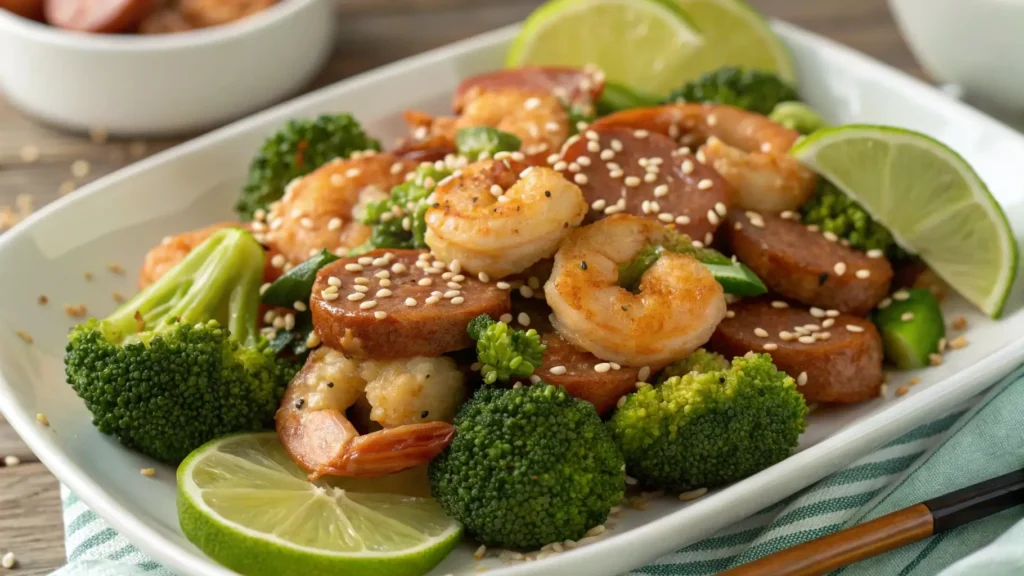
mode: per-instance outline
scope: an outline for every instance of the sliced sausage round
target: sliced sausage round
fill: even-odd
[[[484,89],[516,88],[548,90],[564,104],[592,105],[597,100],[604,88],[604,74],[598,70],[592,70],[570,67],[524,67],[490,72],[471,77],[463,81],[454,92],[452,107],[455,113],[461,113],[466,102],[474,97],[473,90]]]
[[[132,30],[155,9],[155,0],[46,0],[44,10],[46,19],[51,25],[66,29],[98,33],[120,33]]]
[[[592,404],[600,415],[604,415],[614,408],[621,397],[635,391],[640,369],[636,367],[622,366],[617,368],[568,342],[555,331],[548,318],[551,311],[543,301],[516,299],[513,304],[514,315],[510,326],[519,329],[528,329],[520,323],[520,314],[526,314],[529,320],[528,328],[536,329],[540,334],[542,343],[546,345],[542,365],[534,371],[533,375],[550,384],[563,386],[569,394]],[[607,371],[599,372],[594,368],[600,364],[609,364]]]
[[[365,256],[342,258],[321,269],[317,275],[310,301],[314,328],[322,343],[347,354],[375,359],[421,356],[432,357],[469,347],[473,344],[466,331],[468,322],[482,313],[497,318],[510,310],[510,291],[446,269],[422,250],[376,250]]]
[[[578,184],[591,208],[587,221],[593,221],[615,213],[624,212],[674,225],[677,230],[707,244],[726,214],[730,186],[717,172],[701,163],[687,151],[678,147],[671,139],[660,134],[620,127],[593,128],[569,141],[555,169],[561,169],[564,176]]]
[[[798,388],[809,402],[848,403],[864,401],[878,396],[883,379],[883,353],[881,339],[874,325],[866,319],[832,310],[806,309],[784,301],[764,297],[755,299],[746,299],[732,306],[728,317],[720,323],[708,344],[711,349],[728,357],[742,356],[748,352],[769,353],[777,367],[797,380]]]
[[[807,305],[837,309],[843,312],[860,315],[866,314],[886,296],[893,274],[892,266],[884,257],[872,258],[866,254],[836,242],[834,236],[828,237],[794,220],[770,214],[734,211],[729,217],[725,233],[732,252],[756,273],[772,291]]]

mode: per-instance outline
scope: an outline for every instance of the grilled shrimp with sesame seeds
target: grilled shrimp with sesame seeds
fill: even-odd
[[[293,460],[308,471],[311,480],[325,475],[372,477],[396,473],[428,462],[446,447],[454,435],[454,426],[444,421],[453,417],[455,409],[465,394],[462,374],[450,358],[412,358],[382,363],[357,360],[325,347],[313,351],[287,388],[275,417],[278,436]],[[346,410],[365,398],[370,403],[372,420],[384,426],[382,430],[361,434],[345,415]]]
[[[454,142],[457,131],[464,128],[486,126],[517,136],[521,142],[521,151],[530,158],[530,163],[539,164],[550,154],[558,151],[569,135],[569,116],[561,103],[551,92],[539,89],[504,87],[500,88],[479,88],[465,95],[460,115],[456,117],[431,117],[419,112],[411,111],[406,114],[407,121],[415,120],[413,135],[418,139],[436,143],[439,139]]]
[[[619,265],[629,261],[645,246],[662,242],[668,229],[655,221],[625,214],[617,214],[574,231],[557,252],[551,277],[544,286],[547,302],[554,312],[553,326],[566,340],[602,359],[624,365],[657,369],[687,355],[708,341],[726,311],[724,292],[707,267],[688,255],[665,252],[643,275],[636,295],[618,285]]]
[[[699,146],[698,159],[714,168],[731,186],[731,204],[742,209],[775,212],[796,209],[808,200],[813,192],[817,176],[787,153],[800,135],[795,131],[784,127],[759,114],[726,105],[688,103],[623,111],[599,119],[593,126],[621,126],[658,132],[676,138],[685,146]]]
[[[529,167],[517,174],[518,165],[504,160],[486,160],[472,164],[438,185],[434,193],[433,203],[426,213],[426,242],[439,259],[446,262],[459,261],[462,268],[476,275],[483,272],[493,280],[520,272],[537,262],[552,255],[566,236],[583,220],[588,208],[580,188],[549,168]]]
[[[332,161],[290,184],[281,200],[271,205],[265,224],[255,226],[265,242],[275,246],[291,264],[298,264],[323,249],[344,254],[348,249],[361,244],[369,238],[372,229],[360,221],[367,204],[387,198],[392,187],[403,182],[406,174],[415,168],[416,163],[385,153],[377,153]]]

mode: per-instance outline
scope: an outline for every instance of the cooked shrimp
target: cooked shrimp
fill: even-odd
[[[457,117],[431,117],[420,112],[410,111],[406,113],[406,119],[418,139],[436,142],[438,137],[453,143],[457,131],[462,128],[488,126],[517,136],[521,141],[521,151],[536,160],[558,151],[569,135],[569,117],[559,100],[548,90],[504,87],[491,89],[475,88],[464,95],[462,113]]]
[[[153,283],[161,277],[169,270],[179,263],[197,246],[206,240],[220,229],[231,227],[239,227],[243,225],[233,222],[221,222],[200,229],[184,232],[176,235],[165,237],[160,244],[150,249],[145,256],[138,280],[140,290]]]
[[[449,263],[457,259],[464,269],[476,274],[483,272],[495,279],[524,270],[537,261],[552,256],[561,242],[584,218],[588,209],[580,188],[551,169],[531,166],[519,174],[504,161],[487,160],[472,164],[439,184],[434,193],[433,207],[427,211],[425,241],[440,259]]]
[[[787,153],[799,136],[797,132],[784,127],[761,115],[730,106],[690,103],[624,111],[599,119],[594,125],[622,126],[659,132],[678,139],[685,146],[703,145],[697,157],[711,166],[727,180],[733,189],[731,203],[741,209],[768,212],[777,212],[796,209],[810,198],[816,182],[816,175]]]
[[[417,358],[378,363],[349,358],[327,347],[314,350],[288,387],[276,416],[276,428],[282,444],[294,460],[309,472],[312,480],[324,475],[367,477],[387,475],[426,463],[442,451],[454,436],[454,427],[441,419],[451,417],[457,404],[464,395],[461,373],[450,358]],[[362,400],[368,391],[367,376],[375,390],[364,398],[370,403],[372,419],[376,410],[381,410],[378,421],[385,429],[362,435],[344,414],[346,410]],[[399,376],[403,384],[389,386],[378,378]],[[402,410],[402,403],[408,403],[409,410]]]
[[[415,168],[415,163],[399,159],[391,154],[381,153],[333,161],[288,185],[286,192],[282,199],[272,205],[266,219],[267,224],[256,226],[257,231],[264,231],[262,240],[277,247],[290,263],[297,264],[323,249],[341,253],[362,243],[370,237],[371,229],[360,221],[368,203],[386,198],[392,187],[403,182],[406,173]]]
[[[655,221],[625,214],[618,214],[578,229],[568,238],[556,254],[551,278],[545,285],[545,296],[554,313],[552,324],[566,340],[602,359],[624,365],[660,367],[687,355],[707,341],[727,311],[723,290],[706,267],[690,256],[666,252],[644,273],[639,286],[639,293],[635,294],[617,285],[619,265],[629,261],[646,245],[661,243],[667,228]]]

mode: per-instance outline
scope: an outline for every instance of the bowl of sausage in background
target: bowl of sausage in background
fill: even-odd
[[[161,136],[201,131],[256,111],[298,91],[324,66],[332,48],[333,24],[331,0],[0,0],[0,89],[8,100],[29,115],[73,131],[100,129],[117,136]]]

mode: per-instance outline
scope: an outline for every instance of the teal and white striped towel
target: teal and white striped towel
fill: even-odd
[[[921,426],[819,483],[730,527],[709,538],[660,559],[629,574],[676,576],[710,575],[788,547],[956,489],[1024,467],[1024,367],[1004,379],[970,409],[960,411]],[[842,576],[931,576],[941,572],[941,576],[1007,576],[1024,574],[1024,505],[994,516],[838,571]],[[150,559],[105,524],[75,496],[63,488],[64,516],[69,564],[52,576],[174,576],[171,572]]]

